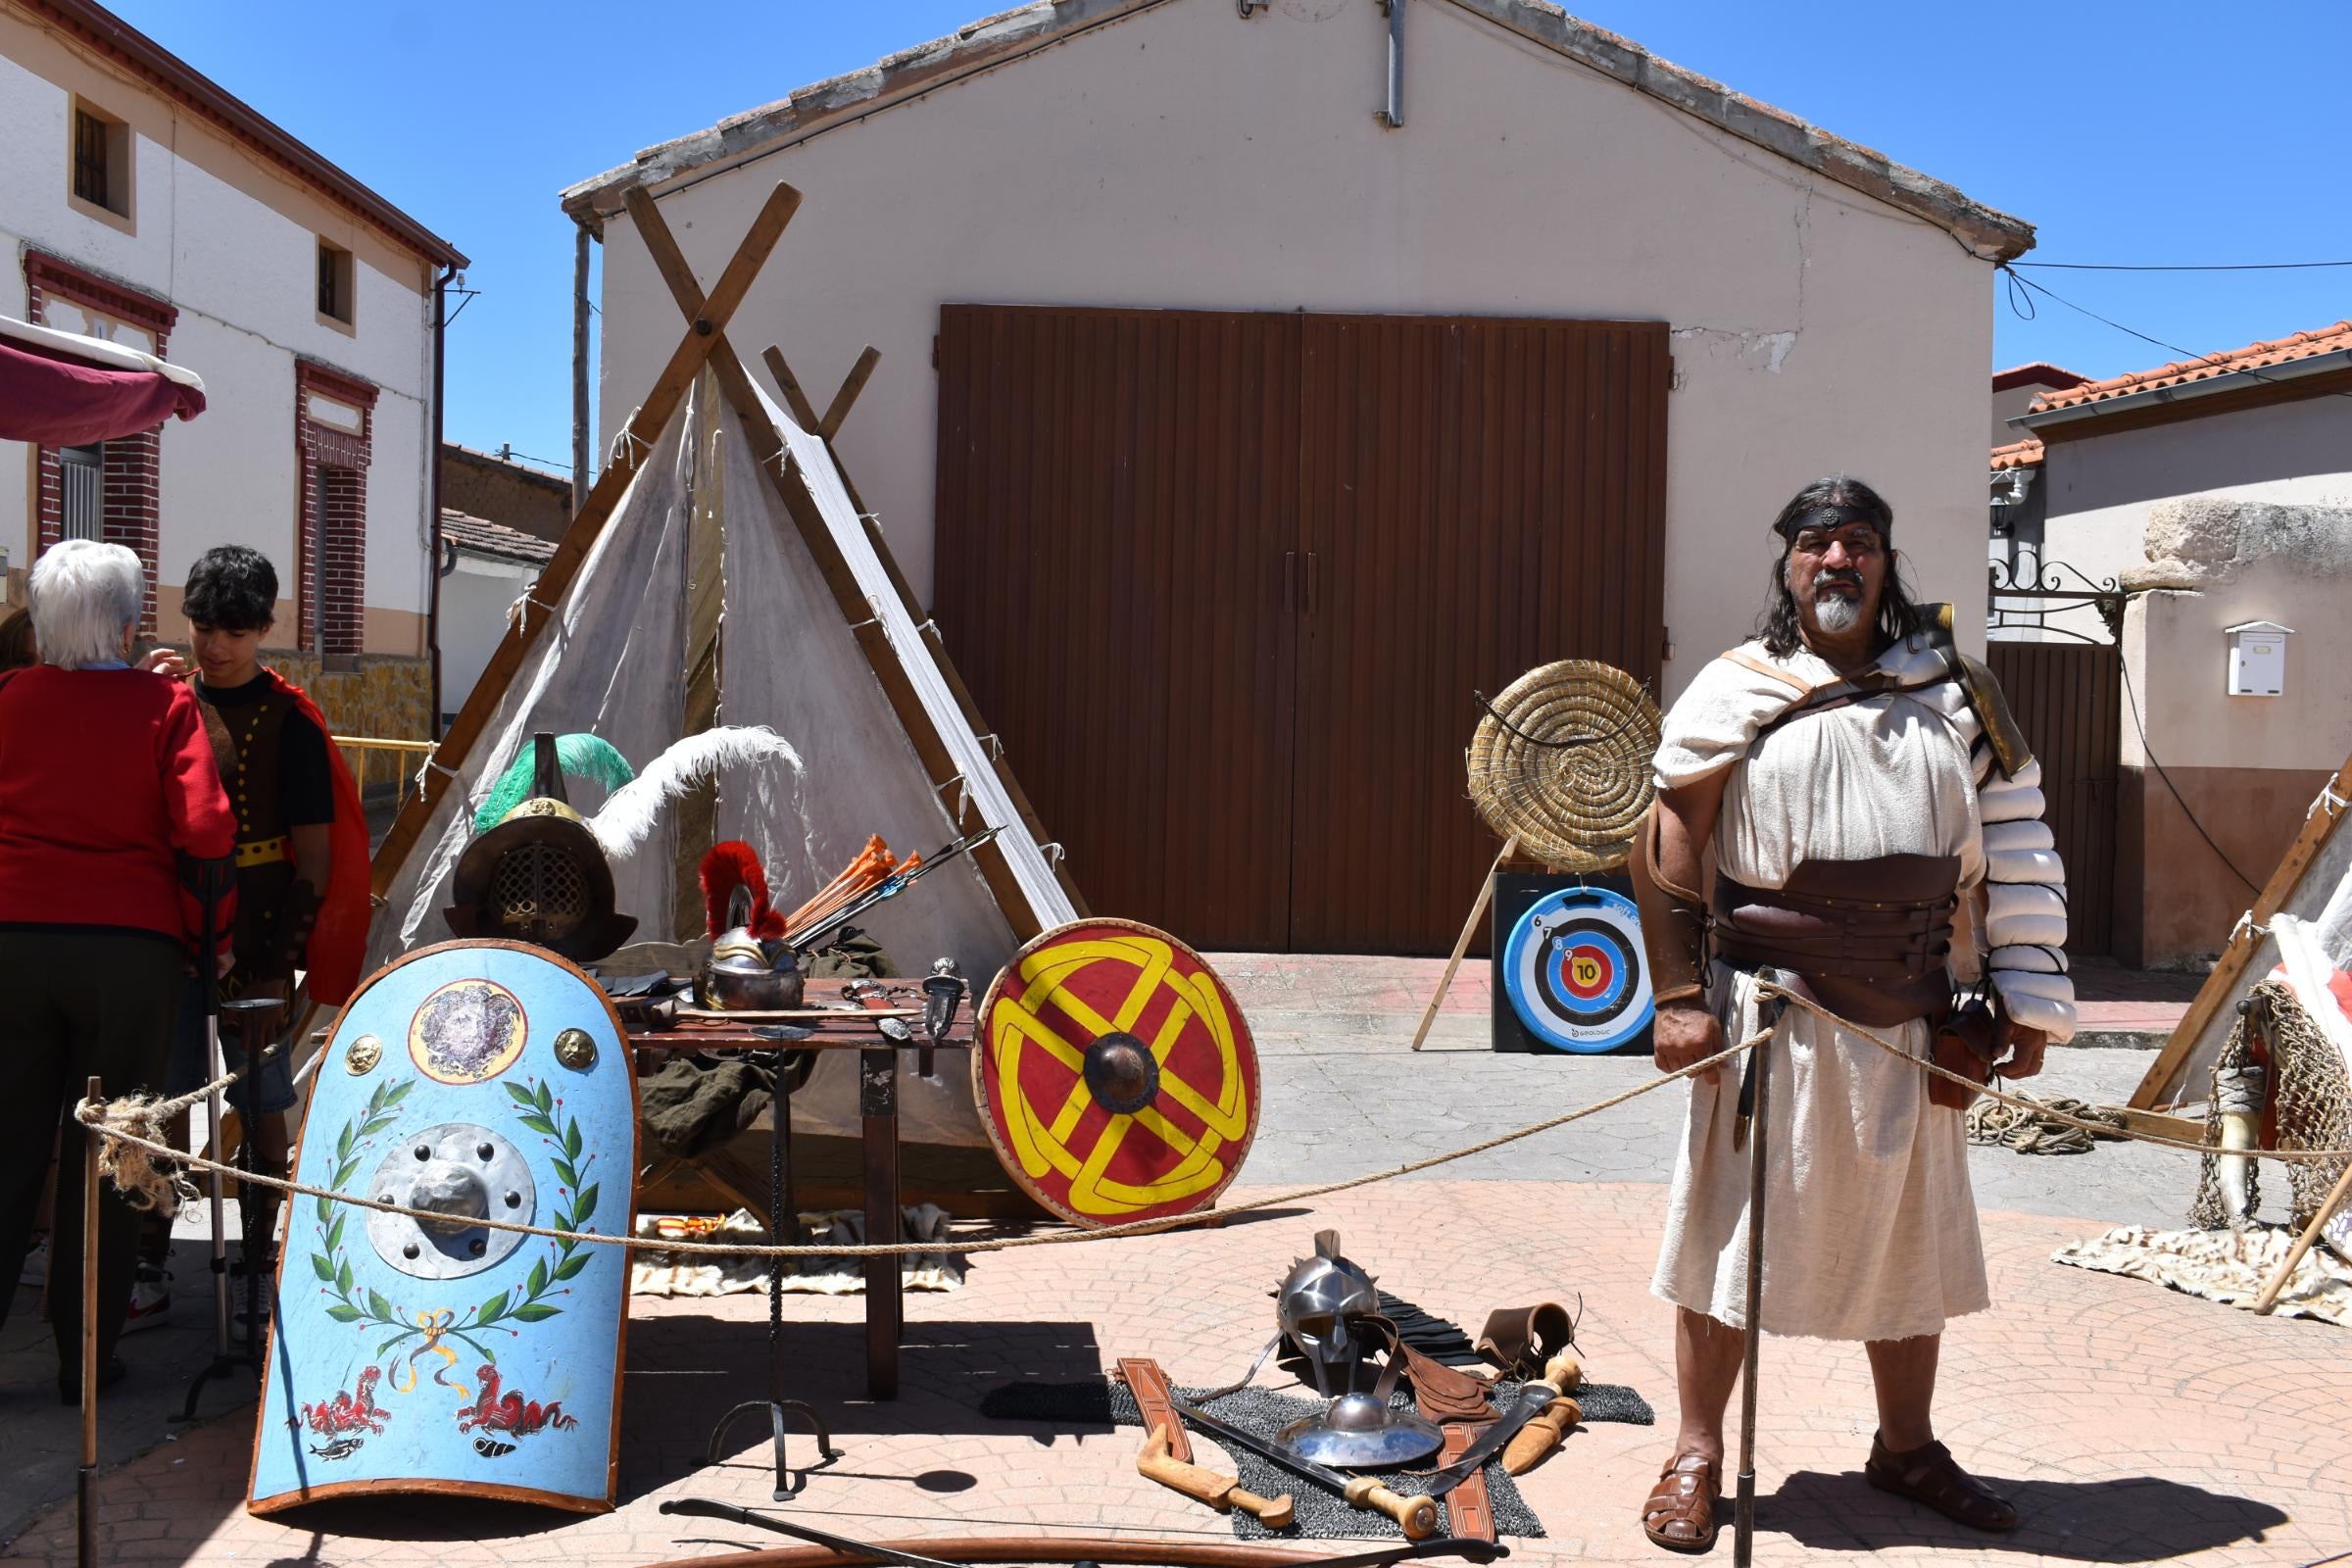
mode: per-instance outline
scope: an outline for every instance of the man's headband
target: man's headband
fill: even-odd
[[[1889,531],[1885,521],[1875,512],[1847,502],[1833,502],[1809,511],[1786,525],[1781,531],[1790,539],[1805,528],[1818,528],[1833,532],[1856,521],[1868,524],[1885,540]]]

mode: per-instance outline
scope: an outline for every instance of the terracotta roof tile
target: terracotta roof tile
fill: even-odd
[[[1995,393],[2024,386],[2039,386],[2053,388],[2071,388],[2082,384],[2088,378],[2081,374],[2044,362],[2029,362],[1994,373],[1991,379],[1991,388]]]
[[[1989,466],[1993,472],[2039,466],[2043,463],[2044,447],[2040,438],[2029,437],[2023,440],[1991,448]]]
[[[545,564],[555,555],[555,544],[507,525],[444,508],[441,519],[443,536],[461,551],[533,564]]]
[[[2339,351],[2352,350],[2352,320],[2340,320],[2328,326],[2261,342],[2204,359],[2179,363],[2046,393],[2033,403],[2030,414],[2082,406],[2116,398],[2261,368]]]

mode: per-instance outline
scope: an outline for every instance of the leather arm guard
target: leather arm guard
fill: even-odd
[[[1658,1006],[1702,999],[1706,961],[1705,945],[1709,914],[1706,900],[1699,891],[1675,884],[1663,871],[1660,861],[1660,806],[1653,802],[1637,823],[1629,863],[1650,974],[1653,1000]]]
[[[290,979],[295,970],[304,965],[309,938],[322,907],[322,900],[307,882],[297,879],[288,887],[283,904],[266,930],[260,933],[259,952],[253,955],[247,974],[249,981]]]

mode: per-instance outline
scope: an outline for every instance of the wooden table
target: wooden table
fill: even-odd
[[[806,983],[804,1015],[770,1020],[812,1031],[806,1039],[779,1042],[753,1032],[761,1025],[725,1019],[686,1018],[665,1029],[630,1029],[628,1037],[643,1065],[654,1053],[856,1051],[858,1054],[865,1235],[870,1242],[895,1241],[901,1233],[897,1046],[879,1031],[880,1020],[895,1016],[906,1022],[919,1043],[922,1036],[919,981],[867,982],[912,993],[857,1003],[846,995],[854,981],[811,979]],[[895,1398],[899,1383],[899,1353],[903,1323],[902,1258],[875,1255],[864,1260],[866,1364],[869,1396],[878,1400]],[[769,1206],[766,1184],[720,1180],[720,1185],[762,1218]],[[969,1045],[974,1000],[968,997],[940,1045]],[[780,1081],[769,1114],[789,1117],[789,1094]],[[798,1214],[791,1214],[789,1227],[797,1240]]]

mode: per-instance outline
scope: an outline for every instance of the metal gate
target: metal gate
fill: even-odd
[[[1988,662],[2042,767],[2046,814],[2067,877],[2070,953],[2105,956],[2112,948],[2122,712],[2120,634],[2125,596],[2114,578],[2097,584],[2063,563],[2045,564],[2027,546],[2012,564],[1996,563],[1990,569]],[[2074,627],[2086,624],[2104,624],[2107,639]],[[2085,622],[2084,611],[2095,612],[2097,622]]]

